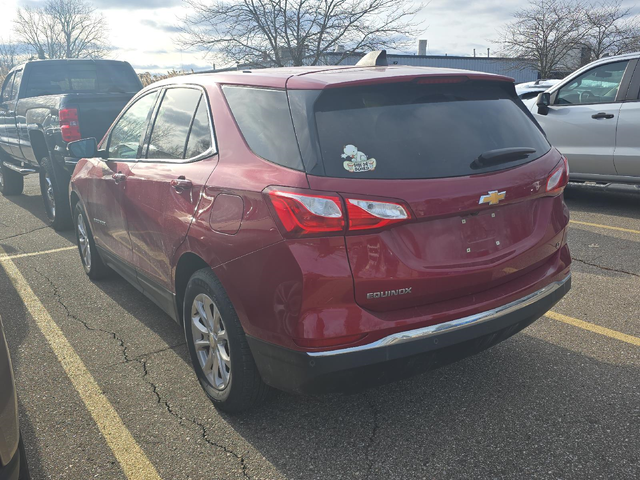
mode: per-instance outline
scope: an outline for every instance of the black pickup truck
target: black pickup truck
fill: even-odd
[[[109,60],[40,60],[30,62],[14,68],[5,79],[0,95],[0,190],[3,195],[20,195],[23,190],[23,175],[38,173],[40,177],[40,186],[47,215],[52,226],[58,231],[71,226],[71,216],[68,198],[68,187],[70,176],[78,159],[72,157],[67,148],[67,143],[83,138],[95,137],[99,142],[118,114],[142,85],[132,66],[125,62]]]

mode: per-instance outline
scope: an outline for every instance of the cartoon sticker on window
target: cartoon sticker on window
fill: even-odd
[[[353,145],[346,145],[344,148],[344,152],[341,156],[345,159],[350,159],[343,162],[343,165],[346,170],[352,173],[360,173],[375,170],[377,162],[374,158],[368,158],[366,154],[359,151],[357,147]]]

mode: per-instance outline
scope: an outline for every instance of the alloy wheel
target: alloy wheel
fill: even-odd
[[[91,269],[91,249],[87,229],[85,224],[83,215],[80,213],[77,217],[76,228],[77,226],[78,239],[82,260],[86,268],[89,270]]]
[[[193,301],[191,310],[192,334],[196,355],[204,374],[211,385],[218,390],[223,390],[228,386],[231,379],[231,368],[230,347],[224,322],[219,310],[211,298],[205,294],[198,294]]]

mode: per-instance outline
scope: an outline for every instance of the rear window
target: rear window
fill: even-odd
[[[25,97],[75,93],[135,93],[142,88],[140,81],[129,64],[119,62],[99,61],[70,61],[66,62],[38,62],[30,65],[25,93]]]
[[[313,173],[333,177],[383,179],[441,178],[485,173],[508,168],[528,162],[543,155],[551,148],[543,134],[512,95],[512,85],[481,81],[452,84],[400,84],[330,89],[321,93],[305,92],[319,97],[313,104],[313,112],[293,117],[305,119],[318,147],[323,168],[317,168],[318,158],[304,163],[313,165]],[[481,154],[502,149],[520,147],[529,149],[531,153],[480,167],[474,162]],[[311,105],[308,101],[292,101],[292,105]],[[297,97],[306,93],[291,91],[290,95]]]
[[[303,167],[294,131],[286,94],[283,90],[228,86],[224,86],[223,91],[233,115],[248,146],[255,154],[267,160],[292,169],[303,170]]]

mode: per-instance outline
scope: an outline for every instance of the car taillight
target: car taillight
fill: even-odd
[[[396,203],[388,202],[373,201],[350,198],[346,200],[349,224],[348,231],[353,231],[382,228],[397,223],[402,222],[410,218],[408,211],[401,205]]]
[[[77,109],[71,108],[59,110],[59,123],[63,141],[69,142],[81,139],[81,135],[80,133]]]
[[[568,182],[569,176],[569,169],[568,162],[567,158],[563,156],[559,167],[554,170],[549,177],[547,181],[546,190],[547,193],[556,194],[562,193]]]
[[[358,233],[367,230],[375,230],[412,219],[408,208],[397,202],[344,197],[346,205],[346,213],[342,198],[338,193],[316,192],[303,193],[280,187],[270,187],[264,191],[279,221],[282,234],[289,237],[340,235],[351,232]]]
[[[343,233],[345,228],[344,214],[340,197],[336,195],[315,195],[294,193],[277,189],[268,191],[269,198],[286,234],[292,237],[325,235],[335,233]]]

